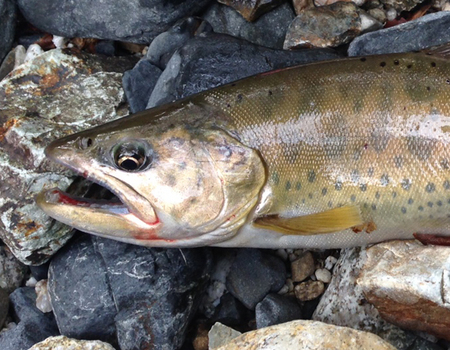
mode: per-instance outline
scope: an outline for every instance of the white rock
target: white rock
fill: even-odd
[[[325,260],[324,268],[331,271],[336,263],[337,262],[337,258],[333,257],[335,256],[329,255]]]
[[[26,50],[24,46],[20,45],[18,45],[15,49],[15,57],[14,70],[25,62]]]
[[[386,14],[388,22],[389,21],[394,20],[397,16],[397,11],[393,8],[389,8],[391,9],[387,10]]]
[[[56,336],[54,337],[50,337],[32,346],[29,350],[116,350],[109,344],[101,341],[95,340],[81,340],[68,338],[64,336]]]
[[[316,279],[325,283],[330,283],[332,276],[330,271],[326,269],[317,269],[315,272],[315,277],[318,278]]]
[[[37,282],[37,280],[32,276],[26,281],[25,285],[28,287],[35,287]]]
[[[41,47],[37,44],[34,44],[30,45],[26,52],[24,63],[25,63],[34,59],[44,53],[44,52]]]
[[[209,349],[214,349],[221,346],[226,344],[238,336],[242,334],[242,333],[235,330],[218,322],[216,322],[209,331],[208,335],[209,343],[208,342]]]
[[[53,36],[52,41],[56,47],[57,48],[65,48],[67,44],[68,40],[69,39],[60,36],[54,35]]]

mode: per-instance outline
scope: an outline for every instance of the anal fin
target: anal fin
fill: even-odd
[[[279,232],[284,234],[297,235],[311,235],[331,233],[347,229],[359,225],[363,224],[359,207],[358,206],[348,205],[313,214],[289,218],[284,218],[277,215],[268,215],[257,218],[254,222],[254,226]]]

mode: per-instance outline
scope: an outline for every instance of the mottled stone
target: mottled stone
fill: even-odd
[[[10,249],[4,246],[0,246],[0,287],[8,294],[12,293],[15,289],[21,286],[24,279],[27,271],[27,267],[20,262],[11,252]]]
[[[54,337],[50,337],[32,346],[29,350],[56,350],[60,349],[75,350],[115,350],[110,344],[96,340],[81,340],[68,338],[64,336],[56,336]]]
[[[294,282],[300,282],[304,280],[313,274],[315,269],[315,262],[312,253],[307,251],[301,255],[295,260],[291,262],[291,266],[292,280]]]
[[[46,159],[44,153],[44,148],[52,140],[114,119],[126,113],[121,107],[123,96],[121,85],[122,73],[133,66],[137,59],[128,57],[118,58],[105,58],[80,53],[51,50],[20,66],[0,82],[0,100],[6,101],[0,105],[0,182],[0,237],[20,260],[27,264],[42,264],[71,237],[71,229],[45,215],[35,204],[34,196],[43,189],[54,187],[67,188],[74,176],[72,172]]]
[[[290,321],[302,318],[302,314],[301,309],[295,298],[287,296],[283,296],[276,294],[268,294],[261,302],[256,305],[255,312],[256,325],[257,329]]]
[[[229,6],[233,8],[238,12],[248,21],[253,21],[265,13],[268,12],[281,4],[284,0],[218,0],[219,2]]]
[[[4,58],[8,53],[11,49],[12,44],[14,39],[16,19],[16,4],[14,0],[0,0],[0,65]]]
[[[277,256],[273,255],[268,251],[253,249],[240,249],[237,254],[236,258],[231,267],[226,284],[228,291],[245,305],[248,309],[254,309],[257,303],[261,301],[270,292],[278,292],[283,285],[286,278],[286,270],[283,261]]]
[[[211,328],[208,334],[209,341],[208,344],[210,349],[215,349],[228,343],[228,342],[242,334],[242,333],[235,330],[229,327],[218,322],[216,322]]]
[[[385,320],[402,328],[424,331],[445,339],[450,340],[450,248],[442,246],[424,246],[416,241],[394,241],[375,245],[367,250],[367,260],[357,281],[367,300],[375,306]]]
[[[377,336],[373,334],[344,327],[340,327],[315,321],[297,320],[286,323],[269,327],[246,333],[233,339],[227,344],[216,349],[217,350],[261,350],[265,349],[278,350],[313,350],[317,349],[338,350],[359,350],[363,349],[380,350],[395,350],[395,348]]]
[[[196,14],[208,4],[209,0],[188,1],[184,0],[174,1],[154,0],[102,1],[98,0],[94,1],[86,0],[62,3],[58,0],[49,0],[44,2],[37,0],[19,0],[18,4],[22,13],[28,21],[41,30],[64,37],[82,37],[128,41],[139,43],[149,43],[159,34],[165,31],[179,19]],[[101,13],[101,20],[98,19]]]
[[[389,28],[380,30],[362,35],[351,42],[348,51],[349,56],[360,56],[378,54],[415,51],[423,49],[427,47],[440,45],[450,41],[450,13],[445,11],[426,15],[418,19],[414,20]]]
[[[254,22],[250,23],[230,7],[216,3],[213,3],[202,17],[211,24],[215,32],[227,34],[244,39],[255,44],[276,49],[282,49],[285,36],[290,22],[294,19],[295,15],[290,5],[286,3],[263,15]]]
[[[4,289],[0,287],[0,329],[4,328],[3,327],[3,325],[7,317],[9,308],[9,297],[5,290]]]
[[[412,9],[419,4],[425,1],[426,0],[380,0],[380,3],[384,4],[386,8],[393,8],[399,13],[402,11],[408,11]]]
[[[303,282],[295,286],[294,290],[296,298],[301,301],[307,301],[315,299],[319,297],[324,292],[325,286],[324,288],[324,283],[321,281],[314,281],[310,280],[310,281]]]

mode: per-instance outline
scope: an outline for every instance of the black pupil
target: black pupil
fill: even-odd
[[[138,169],[140,164],[139,165],[139,161],[133,157],[133,159],[131,159],[129,158],[124,160],[120,165],[123,169],[131,171]]]

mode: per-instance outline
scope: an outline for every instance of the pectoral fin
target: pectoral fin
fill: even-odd
[[[283,218],[276,215],[269,215],[257,218],[253,223],[256,227],[273,230],[284,234],[301,235],[312,235],[330,233],[339,231],[363,224],[360,212],[359,207],[355,206],[343,206],[326,211],[308,215],[290,218]]]

